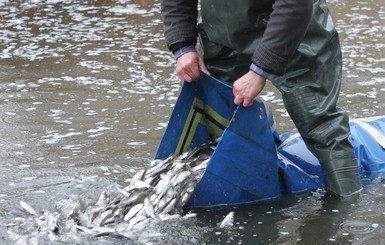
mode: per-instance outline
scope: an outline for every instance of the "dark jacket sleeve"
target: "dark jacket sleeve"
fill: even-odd
[[[172,51],[175,51],[180,46],[191,45],[195,45],[197,41],[197,33],[198,4],[198,0],[161,0],[161,13],[163,18],[164,26],[164,32],[168,48]]]
[[[254,64],[266,71],[276,75],[282,75],[285,71],[286,66],[290,58],[294,53],[303,39],[310,21],[312,14],[313,0],[276,0],[273,6],[273,10],[272,12],[261,42],[258,45],[253,55],[252,60]]]

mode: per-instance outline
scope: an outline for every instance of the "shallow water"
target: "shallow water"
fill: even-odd
[[[179,93],[180,84],[174,72],[174,60],[166,48],[163,36],[158,2],[138,0],[129,1],[119,0],[91,0],[85,1],[39,0],[10,1],[0,0],[0,110],[2,116],[0,120],[0,172],[2,176],[0,192],[1,215],[0,238],[4,243],[12,243],[7,232],[7,225],[12,224],[17,217],[24,217],[28,215],[18,204],[20,200],[25,200],[37,210],[54,210],[64,199],[81,199],[91,203],[95,202],[102,190],[112,190],[114,182],[122,182],[137,169],[149,165],[167,124],[172,109]],[[229,210],[198,210],[198,218],[192,222],[163,226],[163,240],[175,244],[185,243],[204,244],[249,244],[253,243],[302,244],[383,244],[385,231],[384,186],[379,182],[365,188],[359,196],[341,201],[317,193],[280,202],[259,204],[235,209],[235,225],[233,229],[223,230],[217,228],[217,224]],[[356,1],[334,1],[329,1],[337,29],[340,33],[344,59],[344,79],[339,106],[345,108],[355,118],[385,115],[385,7],[382,0]],[[280,95],[269,84],[262,96],[271,103],[281,133],[294,128],[284,109]],[[85,237],[83,242],[108,242],[123,243],[132,242],[119,238],[99,238],[95,240]]]

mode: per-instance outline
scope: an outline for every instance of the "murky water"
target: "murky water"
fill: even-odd
[[[86,202],[94,202],[102,190],[113,190],[113,184],[124,180],[139,168],[146,166],[152,158],[162,135],[179,92],[180,84],[174,72],[174,59],[167,50],[164,42],[158,1],[132,0],[90,0],[86,1],[40,0],[10,1],[0,0],[0,163],[0,215],[0,243],[12,243],[7,231],[7,225],[11,225],[15,218],[28,216],[18,203],[22,200],[28,202],[37,210],[55,210],[62,200],[80,198]],[[229,210],[198,210],[198,219],[192,222],[164,227],[164,241],[173,244],[189,243],[200,244],[294,244],[385,244],[385,185],[379,182],[365,188],[360,196],[345,200],[340,200],[316,194],[310,197],[299,197],[276,203],[267,203],[235,209],[235,227],[230,230],[219,230],[217,224]],[[383,0],[354,1],[334,0],[329,2],[337,28],[340,32],[344,58],[344,80],[340,103],[354,118],[385,115],[385,8]],[[262,96],[272,104],[280,132],[290,131],[293,127],[284,109],[279,94],[271,85]],[[125,243],[130,241],[113,238],[85,238],[84,242],[111,241]]]

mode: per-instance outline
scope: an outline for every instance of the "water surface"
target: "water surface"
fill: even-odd
[[[0,148],[0,172],[2,176],[0,189],[1,239],[4,243],[12,243],[7,232],[7,226],[14,224],[17,217],[27,217],[26,213],[18,204],[21,199],[29,203],[37,210],[54,210],[65,199],[80,199],[90,203],[95,202],[102,190],[112,190],[114,183],[123,181],[138,169],[148,165],[152,159],[166,126],[180,90],[180,84],[174,72],[175,63],[165,45],[158,1],[128,0],[105,0],[71,1],[53,0],[39,1],[35,0],[13,1],[0,0]],[[266,203],[235,209],[235,227],[229,230],[218,229],[217,224],[229,210],[198,210],[198,218],[192,222],[165,226],[163,230],[164,240],[176,244],[184,243],[203,244],[310,244],[383,244],[385,231],[385,208],[384,185],[380,182],[370,185],[357,197],[339,200],[318,193],[273,203]],[[336,26],[340,33],[344,59],[344,78],[339,105],[356,118],[385,115],[385,7],[382,0],[356,1],[328,1]],[[280,133],[294,128],[284,108],[280,95],[269,83],[262,95],[272,105]],[[95,240],[86,236],[83,241],[124,243],[131,242],[118,238],[99,238]],[[27,233],[29,227],[20,227]]]

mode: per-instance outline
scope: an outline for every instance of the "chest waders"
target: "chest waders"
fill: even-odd
[[[326,6],[324,0],[314,0],[313,9],[313,15],[306,34],[302,42],[288,64],[285,75],[275,77],[271,82],[280,90],[286,108],[308,148],[319,160],[322,166],[327,184],[329,190],[344,197],[361,189],[361,185],[358,173],[358,168],[352,146],[349,140],[350,129],[348,115],[336,106],[340,89],[342,68],[341,53],[338,36]],[[274,1],[262,1],[244,0],[240,1],[226,0],[201,0],[202,22],[199,27],[199,36],[203,57],[212,76],[229,81],[234,81],[248,71],[251,63],[251,57],[264,32]]]

